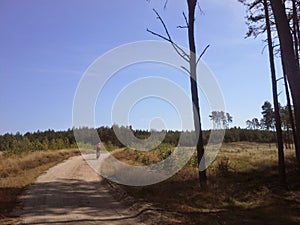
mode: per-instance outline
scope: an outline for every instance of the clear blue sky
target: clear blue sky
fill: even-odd
[[[151,8],[156,8],[164,19],[176,41],[180,44],[187,47],[187,36],[184,30],[176,29],[177,25],[183,25],[182,9],[186,11],[186,1],[169,1],[168,7],[164,11],[162,1],[153,0],[149,3],[145,0],[86,0],[28,0],[24,1],[8,0],[0,0],[0,101],[0,133],[13,132],[11,133],[51,129],[64,130],[72,127],[72,105],[76,88],[84,72],[95,59],[111,49],[130,42],[146,40],[159,40],[145,31],[148,28],[163,33],[161,25],[155,16]],[[243,6],[235,0],[204,0],[200,2],[204,15],[197,11],[196,26],[197,47],[199,52],[208,44],[212,45],[203,58],[215,75],[222,89],[226,103],[226,111],[232,115],[234,121],[231,126],[238,126],[245,127],[245,121],[254,117],[260,117],[261,106],[265,100],[271,100],[270,80],[268,60],[266,51],[262,56],[261,52],[264,45],[261,40],[244,39],[247,28],[244,19],[245,11]],[[151,99],[136,106],[132,111],[131,120],[135,128],[148,128],[146,121],[157,113],[159,117],[163,111],[155,111],[153,106],[159,104],[157,99]],[[172,107],[166,105],[160,109],[168,110],[169,118],[170,128],[176,129],[176,116]],[[110,117],[98,113],[96,119],[98,125],[111,125]],[[208,112],[204,111],[202,116],[205,129],[211,126],[208,116]],[[107,91],[106,101],[112,98]],[[113,84],[111,92],[115,92]],[[100,107],[106,107],[100,102]],[[116,85],[118,80],[116,75]],[[135,73],[131,71],[126,73]]]

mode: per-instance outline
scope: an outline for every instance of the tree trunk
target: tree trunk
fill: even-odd
[[[296,131],[296,138],[299,143],[300,139],[300,82],[300,70],[294,52],[293,42],[289,24],[287,18],[285,11],[285,7],[282,0],[270,0],[272,9],[275,19],[278,35],[280,43],[281,55],[283,62],[283,66],[285,67],[286,73],[290,88],[294,106],[295,121]],[[300,166],[300,162],[298,158],[298,162]],[[297,153],[299,155],[299,149]]]
[[[269,12],[267,0],[264,0],[264,6],[266,21],[267,36],[269,53],[270,68],[271,72],[272,86],[273,98],[274,104],[275,124],[277,137],[278,157],[278,165],[279,175],[281,183],[285,184],[286,182],[285,166],[284,157],[283,137],[282,133],[281,122],[278,100],[277,83],[275,69],[274,56],[272,38],[270,24],[269,16]]]
[[[188,34],[190,54],[190,73],[191,91],[193,107],[194,124],[196,133],[198,136],[197,147],[197,157],[199,173],[199,177],[200,187],[205,188],[207,180],[205,164],[204,146],[202,133],[201,122],[199,102],[198,93],[197,83],[196,60],[196,49],[195,45],[194,24],[195,11],[197,0],[187,0],[188,8]]]
[[[284,83],[286,95],[288,111],[289,113],[289,118],[292,130],[293,137],[295,149],[296,156],[298,163],[299,168],[300,166],[300,157],[299,140],[297,139],[296,132],[294,117],[292,110],[290,96],[287,80],[286,74],[284,66],[283,67],[283,71]]]
[[[293,34],[294,42],[295,54],[299,67],[299,37],[300,39],[299,32],[299,23],[297,11],[297,7],[296,0],[292,0],[293,16]]]

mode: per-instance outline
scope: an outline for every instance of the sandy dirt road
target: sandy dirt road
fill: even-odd
[[[62,163],[55,166],[50,169],[44,174],[39,177],[34,184],[30,186],[20,198],[20,203],[15,213],[20,219],[22,224],[108,224],[112,225],[125,224],[148,224],[139,211],[131,209],[113,198],[101,177],[89,167],[82,156],[75,156]],[[94,154],[84,156],[86,160],[93,160],[93,163],[98,163]],[[100,155],[102,159],[106,157],[105,155]]]

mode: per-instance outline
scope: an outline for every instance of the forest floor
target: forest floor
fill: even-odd
[[[277,153],[275,144],[245,143],[238,142],[224,144],[215,161],[209,167],[207,171],[208,177],[208,184],[205,190],[201,189],[199,185],[197,168],[195,165],[195,158],[191,160],[188,164],[174,176],[160,183],[148,186],[140,187],[133,187],[122,185],[117,186],[122,189],[130,196],[142,202],[150,204],[154,207],[161,210],[160,224],[207,224],[216,225],[225,224],[236,225],[240,224],[263,225],[300,224],[300,171],[296,166],[294,150],[285,149],[286,161],[287,183],[284,187],[279,182],[277,164]],[[136,165],[141,165],[153,163],[158,160],[157,154],[157,150],[143,153],[142,155],[133,150],[125,149],[124,151],[116,153],[114,156],[122,161]]]

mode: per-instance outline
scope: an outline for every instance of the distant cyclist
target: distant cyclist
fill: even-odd
[[[99,159],[100,155],[101,145],[101,143],[98,143],[96,149],[96,159]]]

